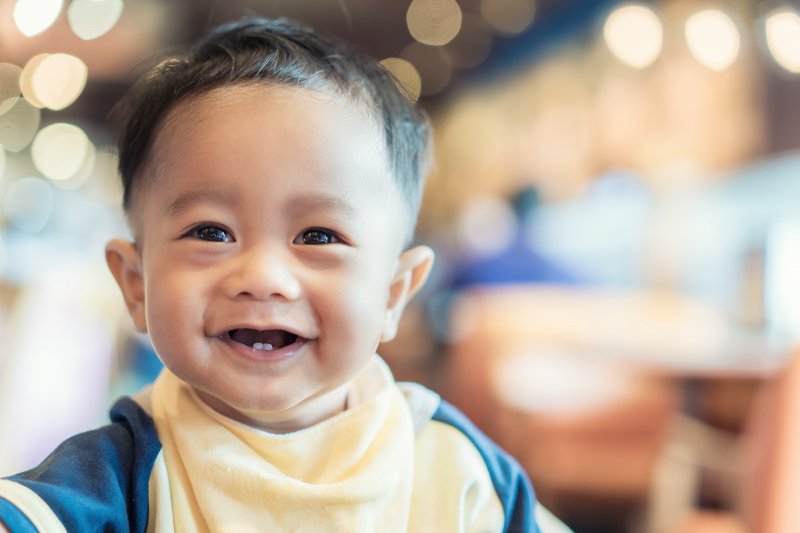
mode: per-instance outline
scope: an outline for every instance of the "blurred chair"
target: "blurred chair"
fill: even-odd
[[[454,342],[450,348],[445,380],[445,395],[521,462],[528,472],[543,503],[568,522],[571,516],[620,509],[631,515],[645,507],[656,467],[674,417],[680,408],[680,389],[670,374],[658,372],[652,355],[682,357],[717,341],[720,325],[712,313],[661,294],[619,293],[572,288],[521,285],[498,288],[475,288],[461,295],[453,314]],[[709,325],[704,334],[692,336],[690,326]]]
[[[800,430],[800,350],[796,350],[786,368],[767,385],[753,409],[743,444],[745,459],[744,486],[747,490],[747,496],[743,503],[744,514],[753,531],[769,533],[800,532]]]
[[[703,441],[705,446],[694,446],[695,451],[703,452],[695,455],[695,468],[724,468],[724,462],[735,473],[738,489],[732,510],[728,512],[716,512],[701,509],[686,513],[680,527],[670,530],[675,533],[795,533],[800,531],[800,412],[800,349],[796,349],[785,367],[776,375],[765,382],[752,406],[743,433],[737,442],[734,454],[727,451],[713,430],[697,428],[695,441]]]
[[[494,430],[505,447],[515,454],[529,472],[541,498],[559,515],[566,519],[583,520],[596,524],[608,522],[607,530],[615,530],[611,525],[632,522],[646,505],[657,461],[661,454],[670,423],[678,408],[678,395],[674,383],[667,379],[569,352],[531,352],[496,361],[490,372],[496,413]]]

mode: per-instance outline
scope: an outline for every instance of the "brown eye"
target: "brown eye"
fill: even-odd
[[[197,228],[193,232],[195,237],[201,240],[213,242],[231,242],[232,239],[229,233],[224,229],[214,226],[206,226]]]
[[[331,232],[320,229],[310,229],[302,232],[300,239],[303,244],[310,245],[320,245],[331,244],[337,242],[339,242],[336,236]]]

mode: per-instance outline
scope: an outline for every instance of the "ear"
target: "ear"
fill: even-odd
[[[390,288],[389,299],[385,313],[381,337],[381,342],[391,341],[396,335],[400,319],[407,303],[419,290],[423,286],[429,275],[434,261],[434,253],[432,249],[426,246],[417,246],[402,253],[398,259],[396,270]]]
[[[121,239],[114,239],[107,244],[105,252],[107,264],[121,291],[130,315],[137,330],[141,332],[147,332],[147,327],[145,317],[145,296],[140,254],[134,243]]]

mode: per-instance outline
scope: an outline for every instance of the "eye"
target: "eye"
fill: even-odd
[[[203,241],[226,243],[234,241],[231,234],[226,230],[218,226],[204,225],[193,228],[188,235]]]
[[[294,244],[317,245],[323,245],[341,242],[337,235],[330,231],[318,228],[313,228],[302,231],[295,239]]]

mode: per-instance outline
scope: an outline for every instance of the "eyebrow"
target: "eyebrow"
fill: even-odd
[[[166,211],[168,215],[172,216],[177,215],[185,211],[193,205],[204,202],[209,202],[220,205],[229,206],[233,206],[238,202],[238,198],[236,194],[228,190],[210,189],[203,189],[188,192],[181,194],[168,205]]]
[[[357,214],[356,208],[349,202],[343,198],[337,196],[321,193],[314,193],[296,196],[287,203],[287,212],[291,215],[303,212],[314,211],[330,211],[349,218],[356,218]]]

